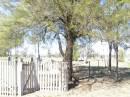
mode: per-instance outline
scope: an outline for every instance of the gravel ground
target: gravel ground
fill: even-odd
[[[125,80],[121,82],[115,82],[114,80],[107,78],[100,78],[95,80],[97,81],[95,83],[94,80],[84,80],[80,81],[79,85],[72,89],[67,92],[61,93],[62,94],[55,93],[45,92],[47,93],[43,92],[36,92],[28,95],[22,96],[25,97],[130,97],[130,80]],[[90,85],[91,84],[93,85]]]

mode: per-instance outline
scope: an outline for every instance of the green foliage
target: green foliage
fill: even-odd
[[[3,56],[7,56],[7,50],[5,49],[0,49],[0,56],[5,57]]]
[[[73,50],[73,60],[76,61],[77,61],[80,56],[79,49],[80,48],[76,45],[74,45]]]
[[[26,21],[26,23],[27,25],[27,20],[26,20],[25,19],[25,16],[27,16],[27,13],[24,7],[22,6],[17,6],[19,7],[15,7],[15,11],[13,10],[9,10],[11,11],[12,11],[11,13],[7,15],[1,14],[0,17],[0,22],[1,20],[0,25],[0,48],[9,49],[13,48],[22,44],[24,36],[24,34],[25,34],[23,30],[24,26],[22,25],[25,25],[25,20]],[[11,9],[9,8],[12,6],[11,2],[7,1],[9,2],[6,2],[3,0],[3,6],[6,7],[7,10]],[[10,7],[5,6],[4,5],[7,5],[5,4],[10,5]]]
[[[123,49],[119,49],[118,55],[119,59],[120,62],[124,62],[125,58],[124,51]]]
[[[100,2],[96,1],[97,3],[91,0],[83,0],[79,1],[73,0],[50,0],[46,1],[40,0],[23,0],[23,2],[22,2],[29,11],[30,17],[28,17],[34,24],[47,25],[49,26],[48,29],[50,28],[50,29],[52,32],[55,28],[55,24],[57,21],[60,25],[64,25],[66,30],[67,29],[72,33],[74,37],[74,41],[75,39],[75,38],[83,36],[88,34],[89,32],[89,31],[86,26],[86,25],[90,23],[93,17],[94,19],[95,15],[98,15],[99,3]],[[31,24],[32,26],[32,23]]]
[[[130,67],[130,63],[128,63],[129,68]]]
[[[34,33],[31,34],[33,35],[29,35],[29,40],[30,40],[32,44],[36,44],[41,41],[40,37],[42,37],[38,34]]]
[[[101,12],[102,13],[102,17],[99,20],[99,25],[101,26],[102,32],[102,38],[105,40],[111,42],[109,41],[113,41],[119,43],[123,41],[125,41],[126,38],[123,36],[122,35],[126,32],[121,32],[120,28],[124,25],[127,24],[130,17],[130,10],[124,7],[124,4],[127,2],[123,0],[119,0],[123,3],[121,3],[117,0],[113,0],[111,1],[107,1],[103,6],[103,8]]]
[[[101,11],[99,10],[100,8],[99,1],[87,0],[47,0],[22,0],[19,6],[24,6],[23,9],[25,9],[25,14],[26,12],[29,13],[25,16],[24,16],[27,21],[27,25],[25,24],[26,26],[30,25],[29,26],[32,30],[35,26],[39,25],[41,27],[38,29],[44,29],[45,26],[47,26],[47,32],[51,32],[54,33],[49,36],[53,36],[55,32],[56,33],[59,33],[60,31],[61,30],[56,28],[62,25],[64,29],[64,33],[60,33],[65,38],[67,45],[65,55],[64,57],[67,57],[64,59],[70,58],[69,60],[73,59],[72,58],[72,51],[67,50],[67,49],[71,49],[72,50],[74,44],[77,38],[88,35],[94,36],[94,34],[90,32],[92,31],[91,28],[95,22],[94,18],[100,15],[98,11]],[[39,36],[35,35],[34,35],[29,39],[31,39],[33,43],[35,43],[39,42]],[[18,18],[21,18],[18,13],[15,17],[18,15],[18,17],[17,20],[19,20]],[[44,33],[43,37],[47,38]],[[17,9],[16,12],[14,13],[17,13]],[[38,33],[39,31],[35,32]],[[20,11],[22,12],[21,9]],[[29,19],[29,23],[28,21]],[[55,34],[56,35],[58,34]],[[69,56],[71,57],[68,57]]]
[[[5,27],[5,30],[2,32],[0,32],[0,48],[9,49],[13,48],[20,45],[23,41],[23,33],[21,32],[9,32]],[[5,31],[7,30],[7,32]]]

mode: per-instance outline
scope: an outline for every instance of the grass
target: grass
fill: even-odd
[[[130,67],[130,61],[128,64],[128,67]]]

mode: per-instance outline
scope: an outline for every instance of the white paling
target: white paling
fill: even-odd
[[[49,91],[66,91],[68,88],[68,76],[67,67],[66,63],[60,62],[41,62],[43,63],[39,64],[38,68],[39,72],[38,76],[39,75],[38,79],[39,78],[38,80],[40,85],[40,90]]]
[[[0,58],[0,95],[11,96],[13,96],[20,95],[20,96],[26,92],[28,93],[31,91],[26,91],[29,89],[31,89],[32,92],[32,88],[35,92],[36,89],[40,88],[41,91],[66,91],[68,88],[68,78],[67,63],[61,62],[47,62],[43,61],[39,63],[35,63],[30,61],[31,60],[26,60],[26,62],[22,62],[18,59],[17,65],[15,61],[15,59],[10,59],[12,60],[8,62],[8,58]]]

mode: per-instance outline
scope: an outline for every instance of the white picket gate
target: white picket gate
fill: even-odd
[[[32,61],[28,61],[21,63],[23,64],[22,67],[22,76],[21,74],[22,80],[22,91],[23,89],[22,94],[25,94],[33,92],[37,90],[39,90],[39,86],[36,72],[36,68],[34,62]]]
[[[33,61],[22,61],[22,63],[20,59],[17,60],[13,59],[12,58],[9,62],[8,59],[9,58],[0,58],[0,95],[5,96],[15,96],[19,95],[20,96],[24,94],[30,93],[36,91],[40,89],[42,91],[64,91],[68,90],[68,78],[67,63],[63,62],[43,62],[43,61],[40,63],[39,64]]]
[[[59,92],[63,91],[67,91],[68,89],[68,77],[67,66],[66,64],[68,63],[62,62],[43,62],[39,64],[38,71],[39,78],[38,79],[40,87],[40,90],[45,91],[61,91]]]

